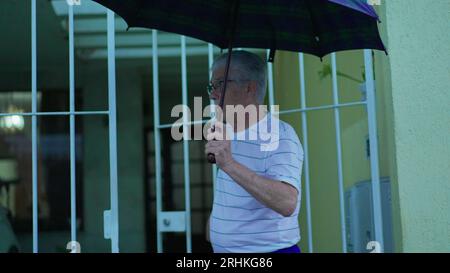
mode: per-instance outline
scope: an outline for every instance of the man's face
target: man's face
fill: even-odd
[[[249,88],[249,81],[238,81],[242,77],[236,77],[236,71],[230,68],[228,78],[226,94],[224,100],[223,110],[225,111],[227,105],[233,106],[238,105],[243,105],[245,106],[253,102],[253,95]],[[217,67],[213,72],[211,81],[214,86],[218,86],[218,88],[213,89],[211,94],[210,99],[214,100],[215,104],[218,105],[220,101],[221,93],[224,83],[225,73],[225,67]]]

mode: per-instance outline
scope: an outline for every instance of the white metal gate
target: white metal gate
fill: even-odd
[[[114,12],[105,9],[105,16],[107,16],[108,28],[107,26],[108,46],[108,111],[75,111],[75,104],[74,50],[74,5],[68,5],[69,33],[69,62],[70,84],[69,88],[70,96],[70,112],[37,112],[37,105],[37,35],[36,24],[37,26],[36,0],[31,0],[31,53],[32,62],[31,67],[32,89],[32,109],[31,113],[0,113],[1,116],[19,115],[20,116],[31,116],[32,120],[32,215],[33,253],[39,252],[38,243],[38,191],[37,168],[37,117],[46,115],[57,116],[70,116],[70,181],[71,211],[70,215],[71,219],[71,241],[69,246],[72,248],[72,252],[77,252],[76,206],[75,161],[75,120],[76,116],[85,115],[108,115],[109,126],[110,188],[110,210],[104,211],[104,220],[105,238],[111,239],[111,251],[115,253],[119,252],[119,241],[118,234],[119,230],[118,221],[117,152],[116,106],[115,73],[115,57]]]
[[[307,107],[305,93],[304,56],[302,52],[298,54],[300,70],[300,88],[301,108],[279,111],[279,115],[294,113],[300,113],[302,118],[302,134],[305,156],[304,167],[306,198],[306,209],[308,233],[308,250],[313,253],[312,225],[310,199],[310,182],[308,156],[308,141],[307,134],[308,130],[306,117],[308,112],[329,109],[334,109],[337,153],[340,214],[342,252],[347,253],[347,241],[345,219],[341,140],[340,109],[345,107],[366,106],[368,117],[369,135],[372,188],[375,230],[375,239],[380,245],[379,251],[383,251],[383,228],[381,207],[380,182],[378,160],[377,127],[376,118],[372,50],[363,50],[364,56],[367,98],[363,102],[339,103],[338,92],[336,53],[331,53],[332,66],[333,104],[316,107]],[[159,103],[158,66],[158,32],[153,29],[153,90],[154,112],[155,148],[156,168],[157,220],[157,248],[159,253],[163,251],[162,233],[167,232],[186,232],[186,252],[192,252],[190,210],[189,148],[188,146],[187,127],[200,122],[191,122],[186,119],[187,115],[183,112],[183,143],[185,198],[185,211],[170,212],[162,210],[162,194],[160,130],[164,128],[169,128],[173,124],[160,124]],[[181,57],[182,95],[182,104],[187,105],[188,101],[186,55],[186,41],[184,36],[180,36]],[[272,63],[268,63],[268,87],[269,105],[275,105],[274,96],[273,69]],[[208,52],[209,68],[213,65],[213,46],[208,44]],[[213,184],[215,184],[216,168],[213,164]],[[212,107],[212,117],[214,112]]]

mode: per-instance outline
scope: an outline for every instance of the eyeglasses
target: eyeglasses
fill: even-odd
[[[209,95],[215,90],[220,89],[225,81],[223,80],[216,80],[218,81],[210,82],[207,86],[207,91]],[[227,82],[239,82],[246,81],[248,80],[227,80]]]

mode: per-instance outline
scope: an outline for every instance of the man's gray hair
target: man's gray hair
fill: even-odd
[[[241,81],[248,80],[255,81],[257,84],[257,97],[258,103],[263,104],[266,92],[267,82],[267,71],[265,63],[258,55],[242,50],[232,51],[231,56],[230,71],[229,78],[232,70],[235,74],[234,77],[239,77],[236,79]],[[212,71],[219,67],[225,67],[228,55],[228,53],[224,53],[215,60],[212,67]]]

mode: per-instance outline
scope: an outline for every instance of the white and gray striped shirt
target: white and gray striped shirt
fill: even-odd
[[[259,175],[288,183],[294,186],[299,191],[297,207],[291,216],[285,217],[259,202],[229,176],[219,168],[217,175],[213,207],[210,222],[210,237],[214,252],[260,253],[265,252],[270,252],[289,247],[299,242],[300,236],[298,217],[300,208],[301,186],[301,176],[303,160],[303,150],[295,130],[288,124],[268,113],[263,119],[243,132],[239,132],[233,136],[234,138],[231,142],[231,150],[234,160],[250,169]],[[248,140],[251,133],[257,133],[257,140]],[[261,148],[267,144],[274,149]]]

